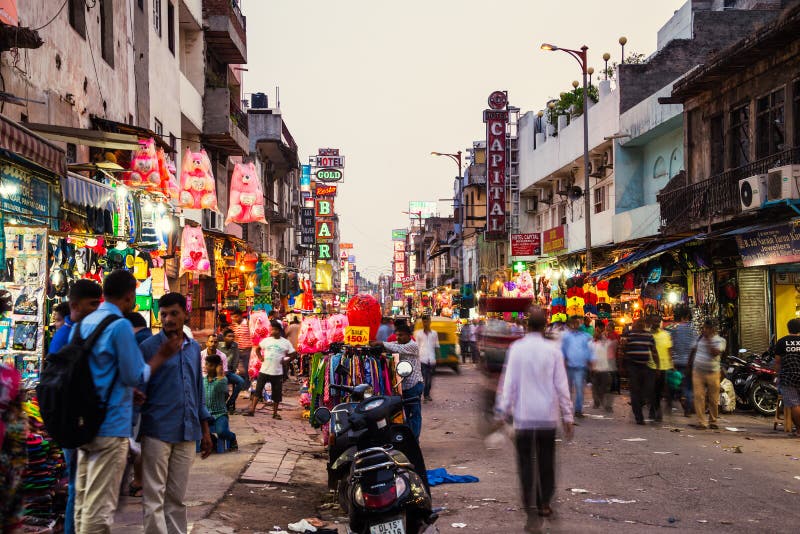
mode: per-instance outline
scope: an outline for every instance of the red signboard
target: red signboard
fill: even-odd
[[[337,185],[324,185],[314,182],[318,185],[316,185],[315,196],[320,197],[335,197],[337,193]]]
[[[334,216],[334,203],[332,199],[315,198],[315,215],[317,218],[332,217]]]
[[[316,241],[326,241],[333,240],[335,236],[335,228],[333,220],[326,220],[322,221],[318,220],[316,223],[316,229],[315,233]]]
[[[339,249],[342,250],[349,250],[354,248],[352,243],[340,243],[339,245]],[[346,258],[346,253],[345,256]]]
[[[501,99],[496,98],[490,99],[494,109],[484,111],[484,119],[487,129],[487,151],[486,155],[487,173],[487,220],[486,235],[487,239],[504,239],[506,235],[506,169],[507,165],[506,156],[506,127],[508,120],[508,111],[504,109],[497,109]]]
[[[538,233],[516,234],[511,234],[511,256],[537,256],[541,254],[541,234],[537,232]]]
[[[562,225],[542,232],[543,236],[542,253],[545,254],[551,254],[561,252],[566,250],[565,233],[565,227]]]

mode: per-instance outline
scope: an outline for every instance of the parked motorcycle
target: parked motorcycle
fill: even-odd
[[[775,385],[776,373],[769,363],[769,352],[761,356],[741,348],[739,354],[727,356],[724,361],[724,369],[726,377],[733,383],[738,405],[745,408],[752,408],[763,415],[772,416],[776,413],[778,401],[778,391]]]
[[[329,485],[337,490],[340,504],[348,515],[350,531],[357,534],[421,534],[430,529],[439,516],[433,510],[423,456],[417,440],[407,425],[394,423],[395,418],[403,412],[404,405],[420,399],[405,399],[401,396],[371,395],[368,386],[360,385],[355,387],[337,386],[339,390],[350,394],[353,400],[362,396],[361,402],[352,402],[336,406],[333,411],[323,407],[316,410],[313,417],[320,424],[331,423],[331,443],[329,447]],[[397,372],[400,377],[408,377],[413,370],[409,362],[399,362]]]

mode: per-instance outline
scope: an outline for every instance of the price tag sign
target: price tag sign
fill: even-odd
[[[345,328],[344,340],[345,344],[355,346],[365,346],[369,344],[369,335],[370,327],[363,327],[349,326]]]

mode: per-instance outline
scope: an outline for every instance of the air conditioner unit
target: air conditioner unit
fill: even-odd
[[[613,152],[613,148],[610,148],[605,151],[603,159],[603,166],[607,168],[613,168],[614,160]]]
[[[787,199],[796,199],[800,198],[800,165],[787,165],[769,170],[767,176],[767,201],[777,201]]]
[[[208,230],[220,232],[224,231],[225,224],[224,217],[221,213],[213,210],[203,209],[202,212],[202,228]]]
[[[526,213],[535,213],[538,209],[539,196],[537,194],[536,196],[526,197]]]
[[[739,194],[742,211],[748,211],[760,209],[767,200],[767,175],[755,175],[739,181]]]

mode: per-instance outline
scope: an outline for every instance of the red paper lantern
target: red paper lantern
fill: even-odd
[[[375,340],[378,329],[380,325],[382,316],[380,305],[376,299],[371,295],[367,294],[360,294],[351,298],[347,306],[347,317],[350,326],[369,327],[369,335],[370,341]]]

